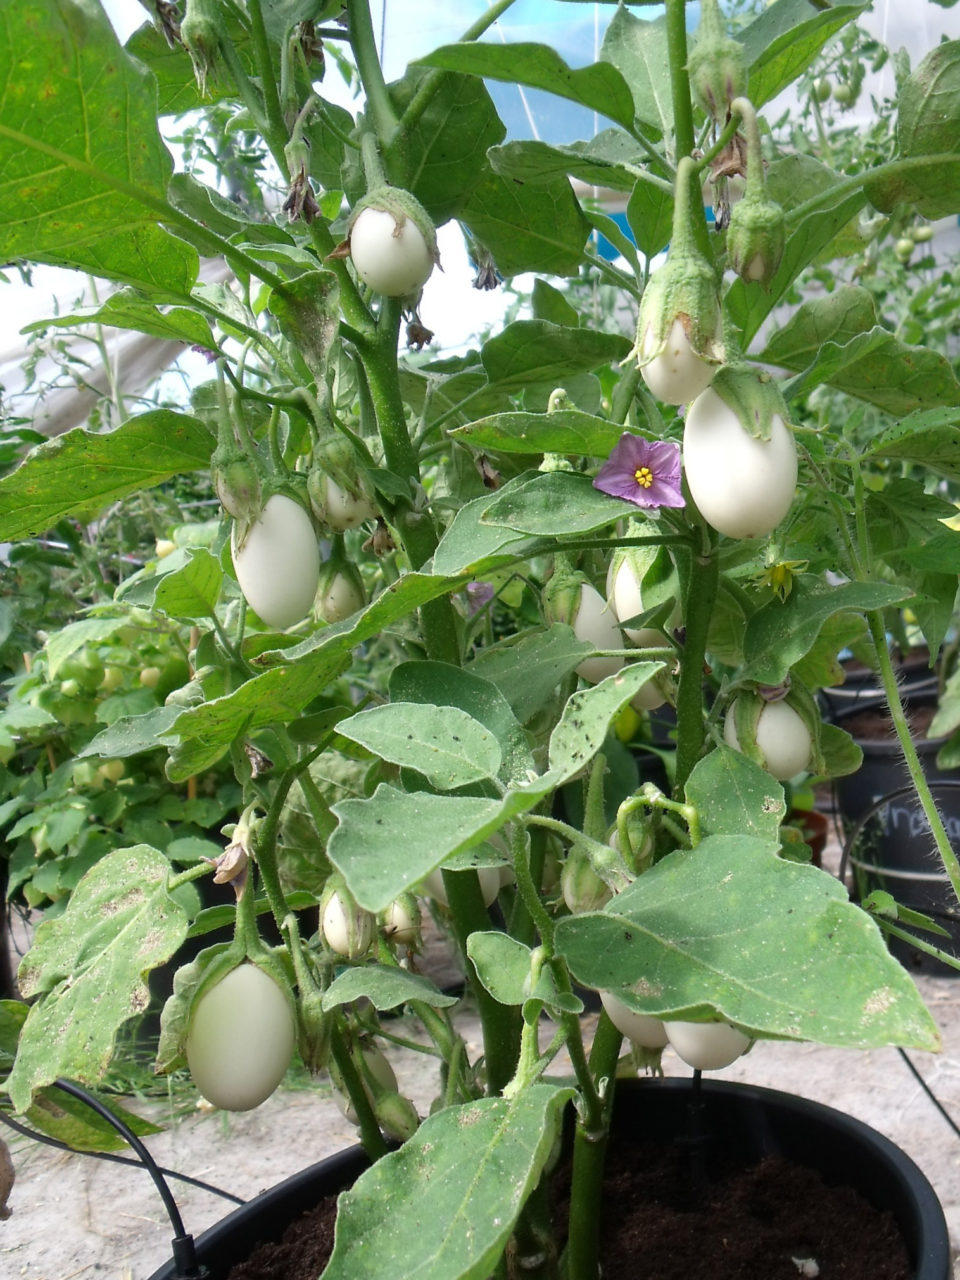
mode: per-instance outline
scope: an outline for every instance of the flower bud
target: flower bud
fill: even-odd
[[[418,953],[422,945],[421,922],[421,911],[416,896],[411,893],[404,893],[390,904],[381,916],[381,931],[386,941],[392,946],[401,946]]]
[[[328,1066],[332,1012],[323,1010],[322,994],[318,988],[300,996],[297,1002],[297,1025],[298,1051],[305,1066],[314,1075]]]
[[[774,201],[764,198],[754,199],[749,193],[732,208],[727,236],[727,251],[730,264],[735,272],[746,282],[758,282],[767,289],[781,263],[785,246],[785,219],[782,207]]]
[[[722,126],[727,118],[731,102],[745,91],[747,83],[747,68],[743,46],[727,34],[717,0],[701,0],[701,15],[695,43],[688,59],[688,73],[692,91],[699,104],[714,122]]]
[[[415,1108],[410,1100],[398,1093],[385,1091],[374,1097],[373,1106],[375,1116],[381,1129],[386,1136],[402,1143],[413,1136],[419,1126],[420,1120]]]
[[[210,0],[186,0],[186,9],[179,31],[180,41],[190,55],[200,95],[205,97],[208,78],[214,70],[219,57],[221,44],[218,5]]]

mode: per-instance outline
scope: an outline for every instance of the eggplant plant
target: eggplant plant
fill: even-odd
[[[331,1078],[375,1163],[343,1200],[327,1280],[408,1273],[440,1280],[515,1275],[596,1280],[602,1260],[596,1213],[617,1074],[657,1065],[667,1042],[696,1069],[716,1069],[767,1039],[937,1049],[938,1028],[880,930],[904,931],[892,901],[859,903],[783,836],[785,781],[839,777],[860,765],[853,739],[818,715],[817,690],[840,680],[839,653],[868,636],[935,847],[958,890],[960,869],[914,753],[888,652],[886,614],[909,607],[933,654],[950,628],[960,560],[954,498],[960,475],[960,384],[945,353],[907,340],[857,273],[904,229],[960,212],[960,42],[942,41],[914,68],[898,60],[895,128],[866,155],[829,150],[815,127],[831,89],[821,70],[866,5],[775,0],[754,17],[703,1],[697,30],[683,0],[600,7],[605,32],[597,61],[572,68],[548,45],[489,39],[513,0],[496,0],[461,33],[386,82],[367,0],[143,0],[152,19],[121,45],[97,0],[0,0],[0,251],[4,260],[65,265],[111,286],[102,303],[49,319],[60,328],[100,322],[205,350],[211,375],[175,408],[147,408],[108,431],[82,428],[32,448],[0,483],[0,539],[17,544],[187,476],[218,498],[222,520],[205,541],[178,536],[135,577],[136,604],[189,638],[189,678],[163,700],[107,723],[78,749],[80,761],[160,761],[174,794],[214,767],[231,767],[241,796],[218,857],[179,857],[145,842],[106,852],[38,930],[18,976],[26,1004],[3,1006],[19,1042],[4,1088],[12,1108],[26,1113],[59,1076],[95,1085],[109,1066],[121,1026],[145,1006],[145,976],[206,925],[182,887],[206,877],[234,886],[233,937],[182,967],[163,1013],[157,1070],[187,1067],[214,1104],[254,1107],[275,1087],[291,1054]],[[530,304],[468,351],[437,357],[421,310],[439,264],[437,230],[460,227],[477,270],[454,281],[467,311],[478,287],[535,274]],[[378,1016],[403,1006],[417,1016],[442,1067],[440,1098],[422,1119],[379,1064]],[[508,138],[489,85],[541,90],[596,114],[602,128],[563,143]],[[480,1054],[457,1031],[456,1003],[412,964],[427,901],[458,947],[483,1029]],[[247,166],[235,200],[195,146],[172,154],[170,118],[213,113]],[[563,1251],[552,1240],[540,1189],[569,1103],[575,1102],[570,1228]],[[645,781],[621,742],[675,712],[668,782]],[[89,643],[91,619],[74,619],[47,641],[61,664]],[[362,91],[352,112],[335,100],[333,66],[348,68]],[[604,1011],[587,1045],[581,989],[602,992]],[[612,290],[618,300],[597,324],[581,284]],[[131,593],[124,583],[92,617],[108,623]],[[202,260],[228,268],[226,284],[198,280]],[[594,190],[620,197],[626,217],[616,220]],[[283,942],[263,941],[263,917],[272,916]]]

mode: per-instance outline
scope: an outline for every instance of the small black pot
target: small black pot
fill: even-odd
[[[775,1153],[818,1171],[829,1185],[850,1185],[878,1210],[890,1210],[904,1239],[914,1270],[914,1280],[951,1280],[949,1237],[944,1215],[933,1188],[915,1163],[895,1144],[860,1121],[821,1104],[778,1091],[733,1082],[703,1081],[698,1094],[703,1106],[698,1123],[708,1142],[754,1157]],[[196,1242],[199,1261],[210,1269],[210,1280],[223,1280],[232,1266],[249,1255],[256,1243],[278,1239],[289,1223],[320,1200],[349,1186],[369,1163],[358,1146],[308,1168],[246,1204],[201,1235]],[[667,1141],[689,1131],[690,1109],[695,1087],[689,1078],[620,1082],[617,1087],[615,1125],[620,1142],[632,1137]],[[172,1261],[155,1272],[149,1280],[181,1280]]]
[[[842,684],[822,689],[820,695],[826,719],[839,723],[841,717],[854,711],[886,707],[886,695],[877,672],[859,665],[851,666],[844,664],[844,679]],[[899,685],[902,698],[909,700],[936,699],[938,690],[938,675],[930,668],[927,656],[907,658],[898,665]]]
[[[960,956],[960,912],[953,889],[937,855],[927,821],[907,775],[897,739],[856,738],[864,756],[860,770],[836,781],[837,800],[846,836],[844,862],[852,872],[854,897],[861,898],[877,888],[890,893],[899,904],[930,916],[949,931],[949,939],[930,934],[925,938],[944,951]],[[953,845],[960,841],[960,775],[956,770],[944,771],[936,765],[936,756],[945,739],[917,739],[914,744]],[[911,968],[943,976],[960,976],[960,971],[897,939],[891,939],[890,950]],[[843,728],[846,716],[836,722]]]

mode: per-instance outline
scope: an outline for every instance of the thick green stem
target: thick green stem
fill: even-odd
[[[565,1273],[567,1280],[599,1280],[599,1229],[605,1159],[617,1064],[622,1037],[606,1015],[601,1013],[590,1056],[590,1067],[593,1078],[603,1086],[601,1109],[587,1111],[579,1117],[575,1132],[569,1224],[569,1239],[565,1255]]]
[[[387,1147],[382,1135],[368,1095],[353,1059],[350,1047],[345,1036],[341,1019],[337,1017],[333,1020],[330,1045],[333,1059],[356,1113],[361,1142],[371,1161],[375,1161],[387,1153]]]
[[[708,632],[719,581],[718,554],[705,538],[703,546],[691,551],[687,565],[688,577],[684,594],[685,633],[676,705],[678,732],[675,784],[675,794],[682,798],[688,777],[701,755],[705,737],[703,710],[703,691],[704,667]]]
[[[878,661],[878,666],[888,703],[893,726],[921,806],[929,824],[937,849],[956,896],[960,900],[960,863],[952,847],[942,819],[934,800],[905,715],[887,643],[882,611],[869,611],[867,618]]]
[[[367,105],[378,136],[383,140],[391,137],[398,122],[395,110],[389,95],[378,56],[368,0],[346,0],[351,43],[367,101]]]
[[[674,121],[675,147],[677,160],[692,153],[695,145],[695,133],[687,67],[688,57],[685,6],[685,0],[666,0],[666,28]]]
[[[500,1095],[515,1073],[519,1050],[521,1019],[519,1008],[500,1004],[492,997],[478,980],[475,969],[467,954],[467,941],[471,933],[489,931],[491,924],[483,899],[476,872],[444,872],[443,881],[451,913],[454,933],[478,1007],[481,1020],[487,1080],[487,1090],[490,1095]]]
[[[251,33],[266,116],[272,137],[286,141],[287,130],[282,111],[272,55],[261,6],[261,0],[247,0],[251,21]]]

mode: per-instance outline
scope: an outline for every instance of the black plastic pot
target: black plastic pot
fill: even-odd
[[[854,896],[861,898],[878,888],[891,894],[899,904],[931,916],[950,932],[949,939],[927,934],[927,940],[948,953],[960,955],[960,911],[950,881],[939,860],[925,816],[908,779],[899,745],[895,739],[856,738],[865,756],[860,770],[836,782],[836,795],[846,837],[845,860],[852,875]],[[936,755],[944,739],[918,739],[914,743],[952,844],[960,847],[960,776],[956,770],[944,771],[936,765]],[[958,970],[897,939],[891,939],[891,950],[906,964],[915,969],[947,976],[960,976]]]
[[[914,1280],[951,1280],[949,1236],[943,1212],[932,1186],[914,1162],[896,1145],[863,1123],[827,1106],[781,1092],[732,1082],[703,1081],[698,1094],[703,1107],[697,1122],[707,1144],[758,1158],[768,1154],[780,1155],[818,1171],[830,1186],[851,1186],[876,1208],[891,1212],[903,1237],[914,1269]],[[347,1188],[368,1163],[358,1146],[311,1167],[241,1207],[197,1239],[198,1260],[209,1268],[210,1280],[223,1280],[234,1263],[248,1256],[257,1243],[278,1239],[289,1223],[324,1197]],[[690,1078],[652,1079],[617,1084],[615,1125],[619,1141],[651,1138],[666,1141],[688,1132],[694,1087]],[[172,1262],[157,1270],[149,1280],[181,1280]],[[860,1225],[854,1221],[849,1228],[855,1233]]]
[[[854,711],[886,706],[886,696],[877,672],[863,666],[844,664],[845,679],[842,684],[821,690],[821,697],[826,718],[839,722],[839,718]],[[901,698],[914,701],[937,697],[938,675],[930,668],[927,656],[917,656],[903,661],[897,666]]]

